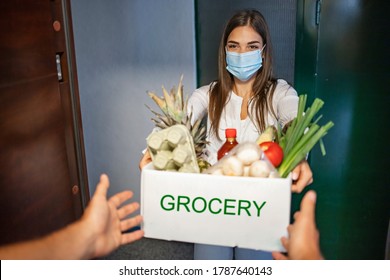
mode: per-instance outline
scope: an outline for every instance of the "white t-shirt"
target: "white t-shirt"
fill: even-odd
[[[209,130],[207,134],[207,139],[210,143],[207,147],[206,155],[209,163],[214,165],[217,161],[217,153],[219,149],[225,141],[225,128],[235,128],[237,131],[237,143],[243,143],[249,141],[255,141],[258,137],[260,133],[255,124],[248,116],[245,120],[241,120],[240,116],[241,112],[241,107],[243,99],[231,91],[229,100],[222,113],[218,133],[221,141]],[[279,79],[277,83],[273,98],[272,105],[277,117],[275,119],[269,111],[265,126],[273,125],[277,126],[277,121],[282,126],[296,117],[298,108],[298,95],[294,88],[289,85],[286,81]],[[209,90],[213,83],[196,89],[188,101],[188,112],[192,112],[192,122],[208,112],[209,98]],[[207,128],[210,129],[210,119],[207,117]],[[250,116],[254,116],[253,112]]]

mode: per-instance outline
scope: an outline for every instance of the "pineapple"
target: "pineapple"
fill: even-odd
[[[191,134],[193,139],[196,156],[201,171],[208,168],[211,165],[203,159],[205,146],[209,143],[206,140],[206,127],[202,122],[202,118],[198,118],[192,126],[191,124],[192,114],[188,115],[187,112],[187,107],[188,97],[184,101],[183,94],[183,86],[182,84],[183,76],[182,74],[177,90],[174,86],[169,93],[162,85],[163,97],[159,97],[153,92],[148,91],[148,94],[161,110],[162,114],[157,112],[148,106],[146,106],[154,115],[152,120],[158,128],[164,129],[177,124],[185,125]]]

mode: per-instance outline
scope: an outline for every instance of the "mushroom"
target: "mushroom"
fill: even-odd
[[[258,177],[267,178],[270,174],[271,170],[269,166],[266,161],[262,160],[258,160],[254,162],[253,162],[250,167],[250,176],[254,177]]]
[[[223,161],[222,167],[224,175],[233,176],[242,176],[244,171],[244,169],[243,162],[235,156],[230,156]]]
[[[242,144],[238,147],[236,155],[239,160],[241,160],[244,165],[250,165],[257,160],[259,160],[261,156],[261,150],[259,146],[255,143],[251,142],[247,142]]]
[[[216,168],[209,174],[214,175],[224,175],[223,172],[222,168]]]
[[[244,169],[243,176],[247,176],[246,177],[250,176],[250,166],[246,166],[248,165],[244,166]]]

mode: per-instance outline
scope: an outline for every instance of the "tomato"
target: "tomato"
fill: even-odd
[[[283,159],[283,150],[278,143],[269,141],[268,142],[264,142],[260,144],[260,147],[263,151],[268,160],[275,166],[273,167],[278,167],[281,163]]]

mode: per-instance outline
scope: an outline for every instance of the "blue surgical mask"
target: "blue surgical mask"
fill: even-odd
[[[226,51],[226,61],[227,65],[226,69],[237,78],[242,81],[247,81],[261,68],[262,64],[262,59],[261,50],[252,51],[243,53],[232,52]]]

